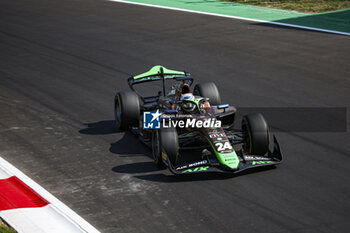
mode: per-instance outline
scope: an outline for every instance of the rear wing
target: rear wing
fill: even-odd
[[[153,67],[148,71],[144,73],[135,76],[131,76],[128,80],[129,87],[134,91],[133,85],[141,83],[143,83],[151,81],[163,80],[163,84],[166,79],[189,80],[191,84],[193,82],[193,78],[189,77],[190,75],[189,73],[185,71],[181,71],[171,70],[159,65]],[[164,89],[163,92],[164,94]]]

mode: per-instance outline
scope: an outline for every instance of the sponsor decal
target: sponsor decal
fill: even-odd
[[[188,169],[181,172],[183,173],[187,173],[198,172],[205,171],[210,168],[208,167],[210,166],[205,166],[207,167],[199,167],[192,169]]]
[[[225,158],[223,159],[227,162],[233,161],[236,161],[236,158],[232,157],[234,158]]]
[[[160,127],[160,120],[161,112],[160,114],[158,109],[157,111],[150,112],[146,111],[143,114],[143,125],[144,129],[159,129]]]
[[[253,165],[268,164],[275,163],[272,161],[253,161],[252,164]]]
[[[263,160],[261,161],[265,160],[269,160],[271,159],[267,157],[257,156],[245,155],[244,158],[244,160],[250,161],[255,160]]]
[[[177,168],[175,169],[177,170],[181,170],[189,167],[186,165],[185,165]]]
[[[232,157],[232,153],[230,152],[226,152],[228,153],[222,153],[221,156],[224,157]]]
[[[219,153],[218,152],[217,157],[220,163],[227,166],[232,169],[237,169],[239,165],[239,159],[236,154],[235,151],[231,151],[233,152],[225,153]]]
[[[203,161],[196,162],[188,165],[188,167],[194,167],[195,166],[207,164],[209,162],[207,160],[203,160]]]
[[[201,161],[189,164],[176,168],[176,170],[181,170],[187,168],[189,168],[201,165],[207,164],[209,162],[206,160],[202,160],[204,161]]]
[[[216,147],[218,152],[220,152],[228,150],[232,150],[232,147],[229,141],[225,141],[227,142],[221,142],[215,143],[215,147]]]
[[[219,138],[226,137],[226,134],[224,133],[215,133],[213,132],[209,134],[209,137],[212,138]]]
[[[161,155],[164,161],[168,160],[167,159],[167,157],[165,153],[163,152],[162,151]]]

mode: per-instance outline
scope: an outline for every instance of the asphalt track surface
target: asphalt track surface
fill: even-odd
[[[87,1],[1,0],[0,5],[0,139],[1,155],[65,203],[102,232],[317,232],[349,232],[350,136],[348,132],[295,132],[277,133],[285,156],[284,164],[274,169],[263,170],[235,177],[216,175],[185,177],[175,177],[165,170],[157,170],[150,157],[150,152],[133,134],[113,131],[113,99],[116,90],[125,90],[127,76],[140,73],[159,63],[173,69],[187,69],[201,82],[215,80],[220,90],[224,102],[246,107],[350,107],[350,37],[274,26],[243,21],[102,1]]]

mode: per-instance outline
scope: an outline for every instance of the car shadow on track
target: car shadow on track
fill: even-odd
[[[87,128],[79,130],[79,133],[83,134],[94,135],[102,135],[116,133],[120,132],[122,131],[118,131],[115,126],[114,120],[105,120],[103,121],[96,122],[90,123],[86,123],[84,124]]]
[[[104,135],[113,134],[124,133],[122,138],[115,142],[110,144],[109,152],[120,155],[120,157],[131,157],[135,155],[143,154],[151,158],[151,152],[147,153],[147,147],[141,143],[135,135],[128,131],[124,132],[117,130],[115,126],[114,120],[106,120],[102,121],[83,124],[88,127],[80,130],[79,129],[79,133],[89,135]]]
[[[121,165],[112,168],[112,171],[119,173],[134,174],[140,174],[159,171],[163,170],[159,168],[151,161],[147,162],[139,162]]]
[[[129,132],[125,132],[123,137],[119,140],[115,142],[110,144],[110,146],[109,150],[111,153],[120,155],[122,157],[131,157],[135,156],[144,155],[151,158],[152,157],[151,152],[150,152],[148,147],[147,147],[141,142],[139,140],[133,133]]]
[[[262,167],[249,170],[245,171],[243,171],[240,173],[235,174],[225,173],[199,173],[195,174],[177,175],[169,174],[171,175],[159,174],[155,174],[145,175],[135,176],[136,178],[149,181],[167,183],[189,182],[194,181],[220,180],[223,180],[230,179],[244,175],[254,174],[255,173],[267,171],[273,169],[275,169],[275,166],[272,166],[268,167]]]
[[[162,170],[155,166],[154,162],[141,162],[139,163],[126,164],[114,167],[112,171],[119,173],[123,173],[134,174],[134,177],[143,180],[155,182],[168,183],[188,182],[195,181],[218,180],[222,180],[229,179],[241,176],[246,175],[268,171],[276,168],[275,166],[259,167],[241,172],[236,174],[224,173],[203,173],[180,175],[175,175],[171,174],[168,170]],[[152,174],[147,174],[143,175],[142,173],[148,173],[153,172]],[[162,173],[153,173],[157,171],[162,171]]]
[[[217,180],[222,180],[229,179],[243,175],[246,175],[259,172],[263,172],[274,168],[273,166],[269,167],[257,168],[250,170],[244,171],[238,174],[214,173],[204,173],[180,175],[174,175],[166,169],[159,169],[151,160],[146,162],[136,162],[117,166],[110,169],[114,172],[134,175],[135,178],[148,181],[166,183],[189,182],[194,181]],[[115,142],[110,144],[109,151],[122,157],[130,157],[143,155],[152,159],[152,155],[150,149],[140,142],[136,136],[130,132],[125,132],[122,138]],[[78,133],[90,135],[106,135],[108,134],[123,133],[115,129],[114,120],[106,120],[97,122],[84,124],[88,127],[80,130]]]

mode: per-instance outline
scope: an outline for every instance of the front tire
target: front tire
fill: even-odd
[[[265,119],[262,114],[258,113],[259,114],[250,114],[243,117],[242,122],[242,130],[245,142],[243,146],[244,151],[248,154],[255,155],[265,155],[269,148],[269,139],[270,137],[269,132],[269,128]]]
[[[179,154],[179,147],[177,130],[174,128],[162,128],[153,133],[152,142],[152,150],[154,161],[156,165],[161,167],[163,162],[162,161],[162,154],[163,152],[166,156],[166,160],[170,161],[171,164],[175,166],[177,163],[178,158]]]
[[[140,111],[140,101],[139,96],[134,92],[129,91],[125,92],[120,92],[116,94],[114,103],[115,121],[116,128],[121,130],[125,130],[129,128],[130,127],[135,127],[139,125]]]
[[[152,132],[152,152],[154,163],[155,163],[157,167],[162,168],[166,167],[165,166],[162,159],[161,154],[160,145],[159,134],[158,130],[156,130]]]

